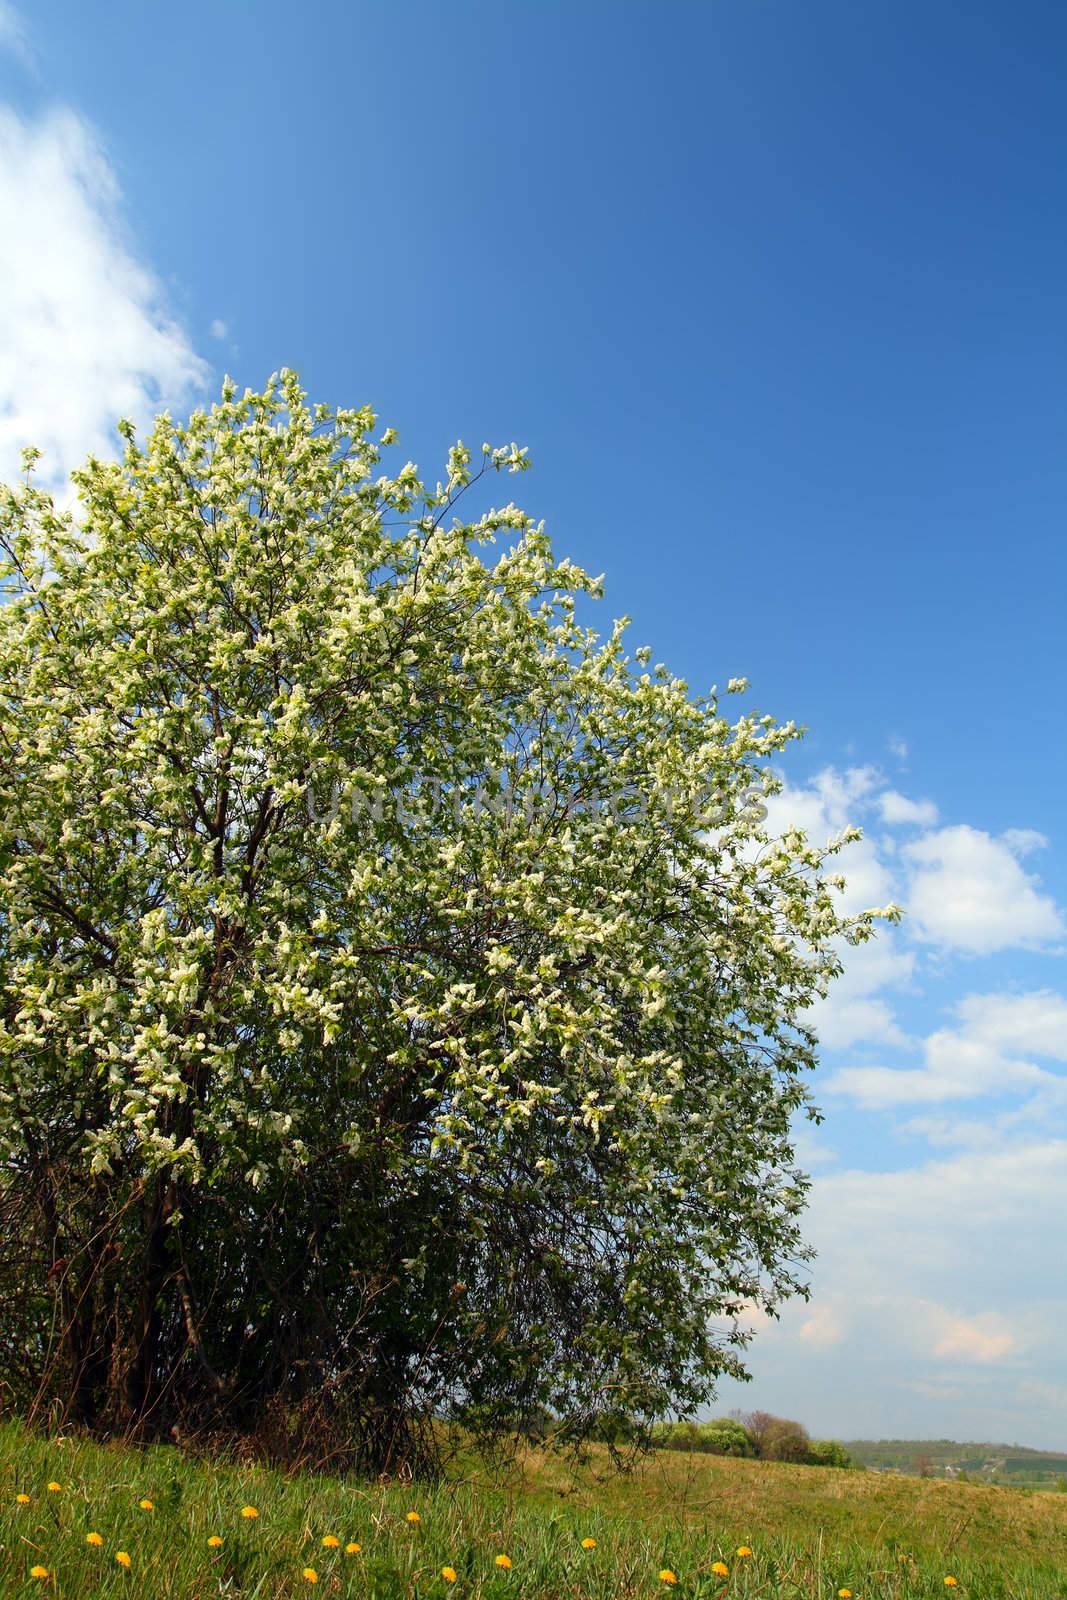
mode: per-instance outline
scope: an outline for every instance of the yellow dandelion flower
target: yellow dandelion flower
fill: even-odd
[[[597,1545],[597,1541],[591,1537],[587,1537],[581,1541],[582,1549],[591,1550],[595,1549]]]
[[[139,1508],[145,1511],[149,1511],[154,1510],[154,1504],[149,1498],[145,1498],[139,1501]]]
[[[241,1516],[246,1519],[256,1519],[259,1515],[258,1509],[250,1505],[245,1505],[241,1511]]]
[[[750,1557],[753,1553],[751,1548],[746,1545],[737,1548],[736,1555],[740,1558]]]
[[[675,1585],[679,1582],[677,1576],[673,1570],[666,1568],[659,1570],[658,1578],[660,1582],[669,1585]]]
[[[353,1555],[360,1553],[362,1548],[359,1543],[354,1541],[346,1544],[345,1549],[346,1554]]]
[[[944,1579],[944,1585],[947,1587],[954,1587],[958,1586],[958,1581],[953,1575],[946,1575]]]
[[[450,1566],[446,1566],[441,1569],[441,1576],[444,1581],[451,1584],[456,1582],[458,1576],[456,1570]]]
[[[842,1588],[838,1590],[838,1600],[852,1600],[852,1591],[846,1588]]]
[[[340,1547],[340,1540],[336,1537],[332,1535],[325,1535],[321,1542],[323,1548],[330,1549],[335,1549]]]
[[[306,1582],[310,1584],[317,1584],[318,1580],[318,1572],[312,1567],[308,1566],[303,1569],[302,1575]]]
[[[102,1547],[104,1540],[98,1532],[92,1531],[86,1535],[86,1544],[93,1547]]]
[[[48,1578],[49,1574],[47,1567],[40,1565],[36,1565],[30,1568],[30,1576],[35,1579],[43,1580]]]
[[[416,1525],[420,1524],[422,1519],[420,1515],[417,1511],[411,1510],[406,1515],[406,1519],[409,1524]]]
[[[25,1493],[18,1493],[15,1498],[17,1503],[21,1505],[31,1504],[31,1497]]]
[[[513,1564],[510,1558],[505,1554],[498,1554],[495,1558],[495,1565],[503,1570],[510,1570]]]
[[[729,1576],[729,1569],[726,1564],[721,1561],[717,1561],[711,1564],[711,1572],[717,1576],[725,1578]]]
[[[57,1493],[62,1491],[62,1485],[56,1481],[50,1481],[47,1485],[48,1492],[53,1493]]]
[[[115,1561],[124,1568],[129,1569],[131,1565],[131,1557],[126,1551],[120,1550],[116,1552]]]
[[[213,1535],[208,1538],[207,1543],[210,1548],[220,1548],[223,1544],[223,1538],[217,1535]]]

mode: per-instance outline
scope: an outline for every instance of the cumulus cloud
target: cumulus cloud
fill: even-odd
[[[1024,857],[1047,845],[1044,836],[1032,829],[1014,828],[995,836],[965,824],[937,828],[938,809],[930,799],[916,800],[890,788],[875,767],[842,769],[826,768],[804,786],[788,786],[768,802],[768,829],[779,834],[788,826],[801,827],[813,841],[824,842],[874,815],[887,827],[920,827],[924,831],[898,845],[892,835],[877,837],[867,831],[863,839],[846,850],[835,866],[847,879],[842,908],[854,912],[895,899],[904,901],[912,933],[925,943],[974,954],[985,954],[1015,946],[1034,947],[1062,935],[1065,923],[1053,900],[1021,863]]]
[[[894,790],[887,790],[878,795],[878,805],[883,821],[891,825],[906,824],[916,824],[924,826],[933,826],[938,820],[937,807],[930,800],[914,801]]]
[[[843,974],[826,998],[812,1005],[808,1018],[826,1049],[844,1050],[863,1044],[901,1050],[917,1043],[899,1024],[891,991],[914,989],[920,973],[919,946],[975,956],[1013,947],[1040,947],[1062,932],[1064,922],[1055,904],[1020,861],[1047,843],[1041,834],[1026,828],[1010,829],[996,837],[966,825],[938,827],[938,809],[930,799],[914,799],[889,786],[877,767],[825,768],[803,786],[787,786],[768,802],[767,827],[774,835],[798,826],[816,843],[825,843],[855,824],[865,828],[864,836],[833,861],[846,880],[839,899],[846,914],[891,902],[903,904],[905,919],[902,929],[881,928],[874,942],[855,948],[842,947]],[[926,1041],[927,1062],[908,1071],[879,1065],[838,1073],[834,1087],[848,1088],[867,1105],[880,1106],[958,1098],[1012,1080],[1019,1084],[1038,1081],[1040,1072],[1006,1052],[1003,1041],[996,1051],[978,1043],[968,1031]],[[1016,1006],[1010,1025],[1014,1029],[1022,1010]]]
[[[791,827],[801,828],[813,842],[823,844],[857,823],[879,784],[879,775],[875,767],[841,769],[827,768],[817,774],[806,787],[787,787],[767,800],[767,830],[776,836]],[[846,852],[835,861],[833,870],[845,876],[847,884],[842,896],[842,909],[851,914],[888,902],[892,898],[893,876],[880,854],[876,841],[867,836],[848,846]]]
[[[1048,1268],[1055,1259],[1056,1218],[1067,1201],[1067,1140],[1026,1141],[997,1151],[969,1152],[891,1173],[846,1172],[822,1178],[813,1202],[811,1234],[820,1252],[819,1282],[829,1296],[848,1294],[857,1341],[868,1338],[881,1347],[886,1366],[920,1380],[952,1365],[969,1368],[1040,1355],[1041,1347],[1055,1339],[1056,1305],[1067,1311],[1067,1285]],[[1001,1263],[999,1275],[990,1273],[991,1262]]]
[[[965,824],[933,831],[906,845],[903,852],[912,873],[905,901],[917,936],[926,942],[974,954],[986,954],[1013,946],[1034,945],[1054,939],[1063,932],[1063,920],[1053,900],[1040,890],[1038,880],[1024,870],[1018,857],[1044,843],[1043,837],[1028,830],[1012,830],[998,838]]]
[[[1067,998],[1053,991],[1044,989],[1022,993],[973,994],[960,1001],[956,1010],[969,1032],[1001,1050],[1010,1049],[1032,1053],[1067,1063]]]
[[[817,1001],[810,1008],[807,1019],[815,1030],[823,1046],[830,1049],[844,1049],[862,1042],[874,1042],[894,1046],[906,1043],[906,1037],[897,1022],[891,1005],[885,1000],[868,996],[849,998],[841,993],[842,981],[826,999]]]
[[[1067,1138],[1031,1137],[891,1171],[827,1170],[814,1184],[806,1231],[818,1254],[813,1269],[814,1299],[785,1307],[781,1320],[763,1329],[749,1357],[755,1383],[744,1389],[725,1385],[719,1405],[744,1404],[796,1415],[802,1394],[801,1416],[816,1432],[884,1436],[889,1413],[894,1434],[923,1437],[935,1432],[962,1438],[1021,1438],[1037,1446],[1058,1447],[1067,1433],[1067,1385],[1052,1379],[1062,1369],[1061,1332],[1067,1313],[1067,1280],[1061,1267],[1060,1233],[1067,1200]]]
[[[839,1344],[846,1334],[846,1323],[840,1307],[830,1303],[821,1302],[812,1308],[799,1327],[798,1336],[805,1344],[818,1349],[825,1349]]]
[[[882,1066],[850,1066],[833,1073],[825,1085],[828,1092],[847,1095],[869,1109],[887,1109],[909,1104],[928,1104],[1046,1088],[1057,1090],[1067,1085],[1067,1079],[1030,1059],[1033,1055],[1057,1062],[1067,1061],[1067,1000],[1049,990],[1012,994],[968,995],[954,1007],[959,1026],[933,1031],[922,1044],[923,1065],[905,1068]]]
[[[17,473],[21,448],[32,443],[46,452],[38,470],[43,482],[55,487],[88,454],[115,454],[115,421],[122,415],[141,423],[164,405],[182,406],[206,381],[209,371],[168,309],[158,280],[133,252],[120,221],[118,184],[106,156],[88,125],[69,110],[54,110],[38,120],[27,120],[0,106],[0,478]]]
[[[910,1041],[898,1024],[890,1002],[880,996],[879,991],[906,987],[912,979],[916,960],[914,953],[904,948],[899,934],[894,929],[884,928],[876,939],[857,947],[842,947],[843,974],[833,985],[827,998],[809,1007],[808,1018],[824,1047],[831,1049],[845,1049],[862,1042],[905,1047]]]
[[[828,1048],[845,1048],[862,1041],[898,1046],[908,1043],[888,1002],[876,992],[908,983],[914,968],[914,956],[904,950],[896,933],[886,926],[875,940],[859,947],[840,946],[844,974],[833,984],[829,997],[812,1005],[806,1018]],[[791,826],[801,828],[814,843],[825,843],[859,821],[877,800],[881,781],[877,768],[864,767],[840,770],[829,767],[816,775],[808,786],[786,788],[768,801],[767,830],[779,835]],[[849,915],[893,900],[896,874],[883,842],[867,834],[836,858],[832,868],[846,878],[840,900]]]
[[[970,1362],[988,1363],[1000,1360],[1016,1348],[1017,1340],[1002,1316],[995,1312],[982,1314],[970,1319],[953,1315],[942,1308],[935,1308],[935,1323],[941,1325],[932,1352],[937,1357],[955,1358]]]
[[[820,1178],[812,1201],[811,1233],[823,1264],[820,1276],[845,1277],[853,1294],[861,1298],[891,1294],[955,1306],[957,1314],[976,1315],[1001,1308],[1005,1286],[990,1277],[990,1264],[997,1261],[1013,1280],[1029,1280],[1031,1288],[1063,1298],[1067,1291],[1055,1244],[1067,1204],[1067,1138],[1021,1139],[994,1151],[967,1151],[896,1171],[830,1171]],[[841,1290],[836,1280],[826,1285],[828,1292]]]
[[[824,770],[804,785],[788,787],[769,806],[769,827],[800,826],[819,843],[858,823],[866,837],[834,860],[848,882],[842,898],[847,911],[896,900],[905,920],[859,948],[842,948],[843,975],[808,1015],[832,1064],[819,1087],[831,1110],[824,1128],[839,1154],[835,1162],[819,1146],[806,1233],[817,1252],[812,1273],[813,1301],[784,1307],[781,1320],[762,1328],[752,1354],[753,1390],[725,1388],[722,1401],[797,1414],[797,1393],[805,1395],[803,1417],[818,1433],[885,1434],[890,1413],[894,1432],[1013,1439],[1053,1446],[1067,1436],[1067,1386],[1049,1381],[1060,1359],[1059,1331],[1067,1317],[1067,1280],[1058,1266],[1060,1224],[1067,1192],[1067,995],[1030,973],[1062,931],[1062,916],[1030,865],[1045,838],[1024,826],[993,834],[962,824],[943,824],[934,801],[901,792],[875,767]],[[1013,950],[1023,964],[1013,970],[1000,960],[995,988],[942,998],[956,968],[942,958]],[[868,1113],[860,1124],[841,1100]]]

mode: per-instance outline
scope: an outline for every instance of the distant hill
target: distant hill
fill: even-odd
[[[1067,1452],[1041,1451],[1013,1444],[962,1442],[947,1440],[888,1439],[884,1440],[847,1440],[844,1444],[855,1462],[873,1471],[995,1482],[1009,1482],[1016,1485],[1067,1489]]]

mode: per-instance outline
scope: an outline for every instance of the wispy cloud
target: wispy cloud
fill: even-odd
[[[22,15],[10,0],[0,0],[0,52],[6,52],[12,55],[28,68],[33,67],[33,56],[29,41],[29,34]]]

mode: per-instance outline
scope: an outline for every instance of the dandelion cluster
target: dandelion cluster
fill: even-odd
[[[91,1550],[102,1550],[106,1544],[113,1553],[110,1557],[125,1573],[137,1570],[139,1584],[150,1569],[148,1558],[138,1559],[137,1551],[114,1547],[103,1533],[92,1529],[76,1536]],[[337,1587],[342,1575],[331,1569],[299,1564],[301,1558],[294,1554],[292,1571],[307,1585],[314,1586],[322,1581],[328,1589]],[[349,1557],[359,1556],[364,1548],[356,1539],[345,1542],[340,1534],[326,1533],[318,1536],[318,1546],[331,1556],[335,1551]],[[718,1593],[726,1594],[731,1572],[730,1563],[720,1557],[697,1569],[692,1580],[700,1587],[699,1572],[703,1570],[728,1585]],[[40,1582],[59,1583],[64,1577],[62,1565],[55,1569],[41,1562],[26,1569],[30,1578]],[[666,1587],[685,1586],[685,1579],[671,1566],[662,1566],[656,1574],[658,1583]],[[436,1569],[438,1581],[447,1586],[459,1584],[460,1577],[457,1567],[450,1562]],[[504,1575],[516,1568],[512,1556],[499,1550],[491,1556],[493,1568]],[[580,1550],[589,1553],[598,1550],[599,1540],[588,1532],[579,1538],[578,1528],[572,1536]],[[252,1505],[235,1506],[228,1516],[254,1522],[260,1515],[259,1509]],[[222,1548],[225,1541],[222,1532],[199,1536],[212,1553]],[[733,1550],[737,1561],[744,1562],[754,1557],[754,1550],[749,1544],[740,1544]],[[422,1525],[423,1516],[413,1509],[403,1513],[406,1524],[414,1529]],[[856,1600],[853,1589],[843,1584],[834,1591],[837,1600]],[[960,1588],[959,1578],[949,1572],[941,1580],[946,1591]],[[13,1497],[18,1505],[30,1505],[33,1496],[23,1490]],[[153,1500],[145,1497],[135,1503],[145,1512],[155,1510]],[[51,1494],[59,1493],[63,1486],[53,1482],[46,1485]],[[468,1581],[478,1588],[478,1577],[468,1573]],[[515,1581],[522,1583],[522,1560]],[[50,1553],[42,1548],[39,1553],[47,1558]],[[413,1552],[416,1547],[408,1543],[407,1549]],[[490,1547],[483,1559],[490,1560]],[[509,1582],[506,1589],[516,1593]],[[503,1583],[498,1592],[506,1592]],[[214,1571],[221,1578],[221,1568]],[[140,1592],[135,1588],[128,1593]]]
[[[133,1571],[134,1557],[127,1549],[116,1549],[113,1558],[116,1564],[125,1571]],[[94,1550],[104,1548],[105,1537],[95,1529],[84,1534],[84,1545]],[[329,1533],[322,1536],[320,1543],[323,1550],[330,1552],[342,1550],[342,1541],[337,1535]],[[36,1580],[45,1581],[54,1578],[51,1570],[42,1563],[29,1568],[29,1576]],[[320,1572],[310,1564],[301,1568],[301,1576],[308,1585],[319,1583]],[[224,1546],[224,1536],[218,1533],[212,1533],[205,1538],[208,1549],[215,1552]],[[247,1521],[257,1520],[260,1514],[257,1506],[245,1505],[240,1508],[240,1516]],[[343,1546],[346,1555],[355,1556],[361,1554],[362,1546],[358,1541],[351,1540]],[[154,1511],[155,1503],[145,1496],[137,1502],[138,1508],[145,1512]],[[444,1567],[441,1574],[446,1582],[456,1582],[458,1576],[454,1568]],[[28,1493],[20,1492],[14,1497],[18,1505],[30,1505],[32,1498]],[[57,1482],[51,1482],[46,1486],[51,1493],[60,1493],[63,1486]],[[413,1524],[422,1521],[417,1512],[410,1512],[407,1519]],[[505,1555],[497,1558],[498,1565],[510,1567],[510,1561]]]

